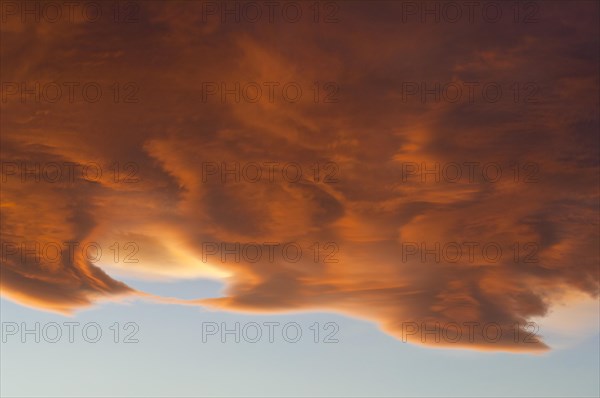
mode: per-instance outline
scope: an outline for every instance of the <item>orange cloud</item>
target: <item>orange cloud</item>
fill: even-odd
[[[235,311],[274,312],[327,309],[371,320],[402,341],[435,346],[534,352],[548,348],[539,335],[530,335],[527,321],[545,315],[564,295],[580,293],[598,297],[598,148],[597,7],[590,3],[548,4],[542,19],[536,24],[399,24],[400,6],[389,2],[341,5],[340,23],[223,23],[203,20],[201,2],[169,3],[143,5],[139,23],[8,23],[2,26],[2,221],[2,295],[27,306],[66,313],[108,298],[147,296],[108,276],[112,271],[157,279],[208,277],[223,279],[229,287],[224,297],[187,302]],[[35,81],[50,90],[55,82],[65,90],[59,101],[51,102],[19,90],[35,90]],[[464,91],[458,102],[421,91],[450,83]],[[62,249],[59,261],[30,252],[32,242],[51,250],[57,242]],[[79,88],[92,81],[104,91],[99,101],[88,102]],[[500,100],[491,101],[482,90],[486,84],[503,89]],[[292,242],[303,250],[299,259],[281,249]],[[285,98],[298,87],[303,91],[297,102]],[[76,100],[70,101],[66,89],[75,81]],[[62,167],[60,178],[53,179],[53,164]],[[80,243],[71,254],[66,242]]]

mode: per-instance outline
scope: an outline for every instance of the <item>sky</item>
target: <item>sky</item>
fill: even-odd
[[[599,7],[597,2],[419,2],[405,1],[239,2],[181,1],[65,2],[1,1],[0,178],[1,396],[600,396],[599,235]]]

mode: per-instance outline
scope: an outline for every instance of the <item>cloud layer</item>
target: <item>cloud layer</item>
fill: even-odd
[[[69,312],[101,300],[144,294],[109,276],[113,271],[158,279],[216,277],[228,282],[227,296],[192,302],[233,311],[268,312],[325,309],[373,320],[390,334],[415,343],[493,350],[533,351],[548,348],[537,336],[526,341],[526,322],[577,292],[598,296],[598,6],[592,2],[538,3],[537,22],[524,23],[505,2],[501,19],[494,24],[475,14],[473,24],[465,17],[454,23],[412,16],[405,2],[345,2],[321,11],[319,23],[305,2],[301,21],[292,24],[274,13],[274,22],[223,21],[201,2],[143,2],[134,11],[136,22],[119,23],[107,18],[92,23],[79,16],[73,21],[23,23],[19,14],[9,14],[2,25],[2,269],[2,295],[18,302],[46,310]],[[473,325],[497,325],[504,332],[497,339],[467,330]],[[102,98],[92,103],[82,87],[91,82],[102,88]],[[43,249],[52,250],[47,242],[60,242],[63,252],[56,262]],[[441,342],[421,334],[424,330],[442,330]],[[61,86],[63,95],[52,103],[54,84]],[[67,241],[80,243],[70,256]],[[325,23],[323,17],[332,14],[339,22]],[[81,250],[86,242],[96,242],[91,251]],[[56,167],[61,164],[61,175],[54,180]],[[74,101],[70,101],[68,87],[73,87]],[[254,261],[258,246],[264,255]],[[463,333],[454,339],[457,324]],[[300,258],[291,252],[301,246]]]

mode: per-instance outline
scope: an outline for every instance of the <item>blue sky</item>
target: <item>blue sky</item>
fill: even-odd
[[[7,342],[2,344],[2,396],[311,396],[557,396],[598,396],[599,348],[597,332],[561,348],[540,355],[485,352],[432,348],[408,344],[383,333],[372,323],[329,313],[311,313],[276,315],[263,315],[210,312],[198,307],[158,304],[145,301],[126,303],[107,303],[79,312],[70,318],[24,307],[2,299],[2,322],[25,322],[31,329],[34,322],[62,322],[98,323],[105,334],[98,343],[89,343],[76,333],[74,343],[69,343],[65,334],[59,343],[34,342],[32,336],[23,344],[18,335],[6,336]],[[298,343],[289,343],[276,333],[272,344],[264,336],[259,343],[234,342],[232,335],[223,344],[217,336],[207,336],[206,343],[202,343],[202,322],[224,322],[232,329],[235,322],[256,322],[260,324],[269,322],[297,322],[306,334]],[[139,281],[137,287],[183,298],[218,294],[221,285],[213,281],[199,280],[168,284]],[[339,326],[338,343],[314,343],[308,327],[315,323],[336,322]],[[136,322],[139,326],[138,343],[114,343],[108,327],[116,323]]]

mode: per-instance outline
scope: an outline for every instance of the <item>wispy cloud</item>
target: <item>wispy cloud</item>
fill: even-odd
[[[141,3],[140,20],[131,24],[110,22],[22,23],[17,15],[2,25],[2,242],[2,294],[27,306],[70,313],[103,298],[143,294],[108,276],[109,268],[152,278],[218,277],[228,284],[227,296],[191,302],[228,310],[262,312],[325,309],[373,320],[391,334],[411,342],[493,350],[530,351],[548,348],[537,336],[528,342],[514,337],[514,324],[523,333],[527,321],[543,315],[567,294],[579,292],[598,297],[598,7],[593,3],[545,3],[537,23],[400,23],[401,2],[342,3],[338,23],[223,23],[217,18],[203,19],[202,2]],[[465,332],[455,342],[426,340],[412,326],[442,329],[446,334],[469,323],[496,324],[505,333],[495,341]],[[65,245],[59,261],[27,252],[27,242],[80,242],[72,256]],[[275,257],[231,254],[222,258],[223,245],[258,243],[265,254],[277,242]],[[305,250],[297,261],[281,255],[281,246],[291,242]],[[104,259],[96,262],[97,247],[82,252],[83,242],[96,242]],[[62,88],[62,97],[51,102],[54,84]],[[50,164],[61,165],[60,178],[52,182],[55,170]],[[91,102],[96,85],[103,97]]]

